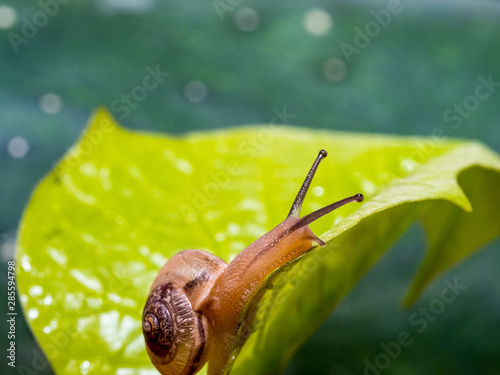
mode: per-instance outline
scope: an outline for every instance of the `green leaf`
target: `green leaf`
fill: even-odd
[[[466,257],[499,234],[500,199],[500,158],[480,143],[409,137],[383,136],[316,131],[273,125],[191,134],[179,138],[127,131],[116,125],[105,110],[98,110],[82,137],[35,190],[22,220],[17,251],[19,289],[24,310],[34,332],[57,373],[72,374],[156,374],[147,356],[141,330],[141,314],[151,283],[159,269],[174,253],[186,248],[209,250],[228,261],[247,245],[283,220],[318,150],[323,148],[330,152],[320,167],[302,210],[305,214],[339,199],[362,191],[366,198],[364,203],[345,206],[310,226],[327,243],[326,248],[317,248],[273,273],[250,301],[244,314],[245,320],[235,340],[231,360],[232,374],[263,374],[278,371],[362,276],[415,220],[422,220],[428,235],[429,249],[405,301],[411,304],[431,280]]]

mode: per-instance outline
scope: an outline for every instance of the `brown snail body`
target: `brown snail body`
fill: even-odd
[[[314,243],[324,246],[324,242],[315,235],[308,226],[311,222],[346,203],[363,200],[363,196],[358,194],[332,204],[301,218],[299,216],[303,200],[316,170],[322,158],[326,157],[326,151],[321,150],[298,194],[286,219],[243,250],[228,264],[213,254],[198,250],[185,250],[172,257],[162,268],[153,283],[143,314],[143,331],[149,356],[160,373],[166,375],[183,375],[194,374],[208,361],[209,365],[208,374],[213,375],[222,373],[231,347],[231,343],[238,328],[238,320],[247,301],[268,275],[281,266],[311,249]]]

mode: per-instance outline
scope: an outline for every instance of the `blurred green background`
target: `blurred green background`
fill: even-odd
[[[306,127],[358,132],[431,135],[480,140],[500,152],[499,111],[500,83],[500,5],[495,2],[467,1],[424,2],[398,1],[357,2],[343,1],[293,1],[215,0],[192,2],[163,2],[151,0],[37,1],[16,0],[0,2],[0,221],[2,316],[1,347],[7,349],[6,307],[7,303],[7,261],[13,258],[16,229],[32,189],[77,138],[95,107],[103,105],[110,108],[119,122],[130,128],[178,134],[193,131],[270,122],[279,110],[295,116],[291,123]],[[365,374],[366,359],[372,362],[383,351],[380,345],[394,341],[401,330],[412,331],[408,316],[438,297],[444,285],[438,280],[409,311],[399,309],[399,300],[420,260],[425,242],[418,224],[367,275],[290,362],[286,374]],[[451,280],[456,277],[469,287],[421,333],[411,336],[415,339],[382,373],[387,374],[500,374],[500,244],[498,240],[441,278]],[[36,374],[52,374],[21,315],[17,322],[17,362]],[[7,368],[4,356],[0,367],[17,374],[23,371]]]

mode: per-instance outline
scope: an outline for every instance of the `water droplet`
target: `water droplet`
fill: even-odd
[[[65,267],[67,263],[67,257],[64,253],[64,252],[55,248],[48,246],[47,247],[47,251],[54,261],[62,267]]]
[[[86,163],[82,163],[79,168],[81,173],[86,176],[91,177],[93,177],[97,175],[97,169],[95,165],[95,164],[88,162],[84,162]]]
[[[230,236],[234,236],[239,234],[241,229],[240,225],[239,225],[236,223],[229,223],[227,227],[227,231]]]
[[[376,185],[371,181],[366,179],[362,180],[361,181],[361,186],[362,190],[365,195],[374,195],[377,189]]]
[[[416,168],[417,164],[413,159],[409,158],[402,158],[400,162],[400,166],[402,170],[408,173],[413,172]]]
[[[316,186],[312,188],[311,191],[315,196],[319,197],[323,196],[324,192],[324,188],[320,186]]]
[[[83,273],[82,271],[75,269],[74,269],[70,271],[71,276],[81,283],[81,284],[89,289],[98,293],[102,293],[103,288],[102,285],[101,281],[94,276],[90,273]]]
[[[23,269],[27,272],[30,272],[31,270],[31,259],[29,256],[25,255],[24,255],[21,260],[21,265]]]
[[[87,306],[92,309],[97,309],[101,307],[102,305],[102,300],[99,298],[95,298],[89,297],[85,300],[87,301]]]
[[[82,375],[84,375],[88,374],[90,370],[94,367],[89,361],[85,360],[80,365],[80,371]]]
[[[39,296],[43,293],[43,289],[42,287],[38,285],[33,285],[29,290],[29,294],[33,297]]]
[[[128,171],[132,177],[136,178],[137,179],[143,179],[142,174],[139,168],[135,166],[130,166],[128,169]]]
[[[175,165],[174,163],[175,168],[184,173],[188,175],[191,175],[193,171],[193,168],[191,164],[188,160],[178,158],[176,161]]]
[[[115,293],[108,293],[108,295],[107,295],[109,300],[116,303],[120,303],[121,301],[121,297]]]
[[[150,256],[150,259],[154,265],[155,264],[158,267],[162,267],[166,262],[167,260],[162,254],[158,253],[155,253]]]
[[[150,254],[150,250],[147,246],[143,245],[142,244],[139,248],[139,250],[140,254],[144,256],[148,256]]]
[[[83,233],[81,237],[83,241],[88,242],[86,243],[91,243],[91,244],[95,242],[95,240],[94,238],[91,234],[87,233]]]
[[[35,319],[39,316],[39,312],[38,309],[35,308],[31,308],[28,312],[27,314],[29,319]]]
[[[53,297],[49,294],[44,298],[43,303],[46,305],[51,305],[53,302]]]

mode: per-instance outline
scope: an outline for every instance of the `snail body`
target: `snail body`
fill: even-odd
[[[195,374],[208,361],[208,374],[213,375],[222,373],[235,334],[238,328],[238,320],[247,301],[268,275],[281,266],[311,249],[315,243],[325,247],[325,243],[314,234],[308,225],[320,217],[349,202],[362,202],[363,196],[359,194],[346,198],[300,218],[300,208],[320,161],[328,154],[322,149],[309,172],[285,220],[244,249],[228,264],[220,258],[210,253],[199,250],[185,250],[175,255],[162,267],[152,285],[143,313],[143,330],[148,354],[155,367],[164,375],[186,375]]]

